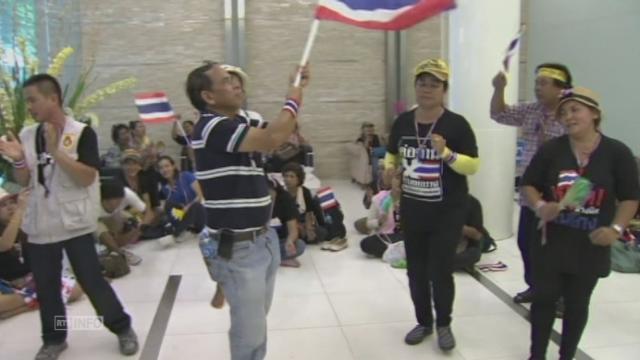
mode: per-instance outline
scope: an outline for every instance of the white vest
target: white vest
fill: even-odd
[[[38,181],[38,157],[36,151],[36,124],[23,129],[20,134],[25,155],[26,163],[30,171],[30,183],[32,190],[21,228],[28,236],[28,242],[38,244],[45,244],[59,242],[90,233],[96,232],[100,205],[99,182],[98,174],[90,186],[84,187],[76,183],[73,178],[51,159],[52,163],[44,167],[45,183],[50,191],[49,197],[45,197],[45,188]],[[87,125],[76,121],[71,117],[67,116],[64,129],[59,142],[59,149],[73,159],[78,159],[78,143],[83,130]]]

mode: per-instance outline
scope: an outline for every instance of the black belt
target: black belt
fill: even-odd
[[[218,242],[218,255],[222,258],[229,260],[232,258],[233,252],[233,243],[244,241],[255,241],[260,236],[266,233],[267,229],[266,226],[260,229],[252,231],[237,232],[227,229],[222,229],[214,233],[211,233],[211,237]]]
[[[250,231],[236,232],[229,230],[225,229],[215,232],[211,232],[210,235],[214,240],[219,241],[223,240],[223,238],[231,240],[232,242],[249,241],[255,241],[258,237],[263,235],[267,232],[267,228],[265,227],[256,230]]]

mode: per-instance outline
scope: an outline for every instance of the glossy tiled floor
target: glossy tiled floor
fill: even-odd
[[[327,253],[313,246],[301,257],[302,267],[298,269],[281,268],[278,275],[275,298],[269,318],[269,332],[268,359],[333,360],[441,359],[492,360],[518,360],[527,358],[529,326],[526,321],[477,281],[467,274],[456,274],[457,292],[454,313],[454,330],[458,344],[455,350],[446,355],[439,351],[434,338],[412,347],[403,344],[403,336],[414,324],[412,308],[405,273],[379,261],[365,258],[358,248],[359,237],[351,227],[353,220],[367,213],[361,206],[361,191],[345,181],[328,181],[334,188],[344,208],[349,230],[349,249],[339,253]],[[131,249],[143,257],[141,265],[133,268],[131,274],[113,282],[114,288],[132,316],[143,346],[170,274],[181,275],[181,280],[160,350],[160,358],[169,360],[230,359],[226,332],[229,326],[228,307],[217,311],[208,305],[215,285],[209,280],[194,239],[168,249],[160,250],[152,243],[141,244]],[[640,358],[640,280],[638,275],[614,274],[600,283],[593,298],[590,321],[580,347],[594,359],[619,360]],[[39,321],[37,311],[0,322],[0,347],[3,351],[2,359],[32,359],[39,345]],[[120,359],[115,336],[104,331],[72,331],[69,336],[69,348],[60,359]],[[499,241],[499,250],[484,257],[482,262],[501,261],[509,265],[509,271],[485,275],[511,295],[523,288],[521,264],[515,240]],[[68,307],[70,315],[92,315],[93,311],[88,300],[84,298]],[[548,358],[554,358],[558,347],[551,345]]]

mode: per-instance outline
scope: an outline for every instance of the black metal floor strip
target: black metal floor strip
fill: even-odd
[[[182,275],[170,275],[168,279],[148,334],[141,354],[138,360],[154,360],[158,359],[161,347],[175,301],[177,293],[181,280]]]
[[[528,322],[529,322],[529,310],[522,305],[514,303],[511,296],[483,274],[480,272],[476,271],[470,275],[473,277],[488,290]],[[576,353],[575,359],[580,360],[594,360],[593,358],[580,349],[578,349]],[[551,339],[555,344],[560,345],[561,335],[556,330],[552,329]]]

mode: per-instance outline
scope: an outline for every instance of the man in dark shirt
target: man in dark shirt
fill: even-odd
[[[264,129],[250,126],[244,117],[237,115],[244,97],[240,87],[233,86],[231,75],[217,63],[208,62],[192,71],[187,78],[186,91],[191,103],[201,114],[194,128],[192,140],[196,163],[196,176],[203,191],[206,213],[206,226],[202,241],[214,241],[218,249],[216,254],[203,254],[210,265],[209,272],[222,288],[231,309],[231,328],[229,333],[231,356],[234,360],[252,360],[263,359],[266,354],[266,317],[272,301],[276,270],[280,263],[280,253],[277,234],[272,230],[267,230],[272,204],[264,174],[254,153],[273,150],[285,142],[295,128],[298,108],[302,98],[302,87],[290,86],[284,107],[277,118]],[[302,72],[302,86],[306,85],[308,72],[305,68]]]

